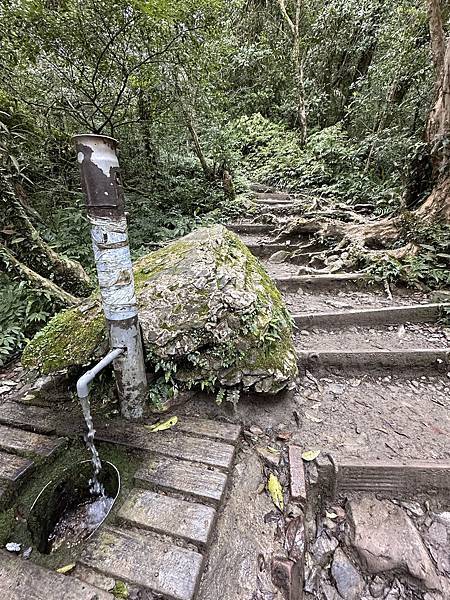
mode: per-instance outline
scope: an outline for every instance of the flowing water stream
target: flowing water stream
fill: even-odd
[[[104,496],[104,491],[103,487],[99,481],[98,476],[102,467],[98,452],[95,446],[94,441],[95,431],[91,414],[89,396],[80,399],[83,413],[88,430],[85,436],[86,445],[91,454],[93,467],[93,476],[91,482],[91,489],[92,495],[99,496]]]
[[[102,466],[99,455],[94,443],[95,430],[91,413],[89,397],[80,398],[81,405],[87,428],[85,436],[85,443],[91,455],[91,460],[93,471],[88,481],[88,487],[85,494],[79,499],[73,499],[59,517],[49,534],[46,541],[46,547],[52,552],[63,546],[69,548],[76,545],[93,533],[106,517],[114,502],[114,497],[106,493],[105,488],[99,478],[102,471]]]

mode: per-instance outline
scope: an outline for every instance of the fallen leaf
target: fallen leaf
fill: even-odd
[[[275,454],[279,454],[280,451],[277,449],[273,447],[269,446],[267,446],[267,450],[270,452]]]
[[[328,512],[327,510],[326,515],[326,517],[333,520],[334,519],[335,519],[339,516],[334,512]]]
[[[270,473],[267,486],[268,490],[273,502],[277,508],[281,511],[283,511],[284,505],[283,492],[282,487],[279,480],[275,474]]]
[[[302,459],[305,461],[310,462],[314,460],[320,455],[321,451],[319,450],[309,450],[311,451],[306,451],[302,453]]]
[[[166,430],[171,428],[177,424],[178,422],[178,416],[174,416],[169,419],[163,422],[160,421],[152,425],[144,425],[145,428],[151,432],[156,432]]]
[[[63,574],[65,574],[71,571],[76,567],[75,563],[71,563],[56,569],[56,572]]]
[[[129,595],[128,587],[127,586],[123,581],[117,580],[116,579],[114,587],[110,590],[113,595],[116,599],[124,600],[128,599]]]

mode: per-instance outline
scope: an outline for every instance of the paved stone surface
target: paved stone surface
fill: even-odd
[[[127,423],[103,427],[99,426],[96,435],[96,439],[102,441],[124,445],[128,447],[149,451],[226,469],[231,468],[235,450],[233,445],[209,439],[193,437],[183,432],[172,430],[150,433],[143,425]]]
[[[218,504],[223,497],[226,488],[227,478],[225,474],[208,466],[168,457],[156,456],[151,458],[139,468],[135,475],[135,481],[141,487],[179,492],[204,500]]]
[[[184,501],[176,498],[155,493],[149,490],[136,489],[132,490],[118,513],[118,518],[124,520],[130,525],[141,528],[149,529],[164,534],[185,539],[190,542],[203,546],[207,545],[211,535],[216,515],[216,511],[212,508],[198,503]]]
[[[342,550],[339,547],[334,554],[331,570],[332,575],[339,593],[344,600],[360,600],[363,589],[365,584],[364,580],[357,569],[353,565]]]
[[[143,587],[173,600],[193,600],[200,580],[203,558],[201,554],[177,546],[153,534],[141,535],[134,532],[113,527],[104,527],[99,533],[84,549],[80,561],[83,564],[114,578],[127,581]]]
[[[30,471],[34,464],[31,460],[4,452],[0,452],[0,482],[1,480],[15,484],[22,480]]]
[[[429,589],[442,589],[433,565],[419,534],[411,520],[401,508],[386,500],[380,501],[375,498],[366,496],[358,500],[349,501],[348,510],[349,518],[352,528],[352,543],[365,567],[371,573],[377,573],[396,570],[404,571],[416,579]]]
[[[72,577],[63,575],[40,567],[31,562],[14,557],[3,551],[0,551],[0,597],[5,600],[115,600],[111,594],[93,587]]]
[[[15,428],[0,425],[0,449],[11,453],[28,456],[31,455],[37,455],[43,457],[49,457],[54,453],[64,444],[64,440],[60,438],[55,439],[47,436]]]

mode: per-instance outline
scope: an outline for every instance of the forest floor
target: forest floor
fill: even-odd
[[[306,276],[303,268],[318,256],[297,248],[302,245],[317,253],[309,235],[279,243],[279,223],[285,223],[296,202],[286,195],[268,190],[256,195],[259,214],[231,226],[260,258],[279,286],[297,324],[296,336],[300,373],[297,387],[274,398],[242,397],[235,409],[232,405],[218,406],[209,396],[198,394],[189,403],[173,408],[184,428],[180,433],[164,432],[163,447],[155,451],[181,461],[205,464],[215,476],[226,473],[228,492],[215,507],[218,516],[208,542],[180,543],[180,534],[163,528],[162,534],[177,538],[177,547],[203,553],[203,566],[173,567],[166,577],[183,578],[183,567],[196,573],[190,589],[177,587],[177,592],[151,582],[154,574],[132,575],[139,566],[125,557],[111,564],[95,555],[95,547],[75,569],[75,577],[108,591],[119,577],[130,583],[130,598],[168,597],[183,600],[282,600],[313,599],[324,600],[444,600],[450,596],[450,364],[450,330],[437,322],[442,297],[425,291],[369,286],[360,278]],[[56,384],[35,395],[19,365],[12,365],[0,375],[0,394],[2,398],[1,421],[8,426],[31,428],[46,436],[67,435],[82,423],[79,409]],[[99,430],[98,439],[139,450],[154,451],[135,425],[120,429],[112,425]],[[161,532],[161,525],[131,522],[122,515],[121,525],[128,521],[130,538],[118,544],[119,530],[108,526],[117,547],[142,549],[135,540],[143,540],[142,526]],[[316,461],[305,463],[305,497],[293,494],[294,479],[303,477],[303,464],[293,464],[294,450],[322,452]],[[288,501],[282,512],[275,508],[266,486],[268,474],[276,473]],[[177,501],[191,501],[194,491],[171,489]],[[414,488],[415,482],[426,482],[431,472],[437,489]],[[199,445],[189,455],[184,432],[194,436]],[[356,485],[344,472],[361,467]],[[326,491],[329,475],[334,473],[334,490]],[[234,455],[234,469],[227,457],[225,462],[220,452]],[[237,444],[237,432],[242,425],[243,436]],[[0,449],[12,451],[2,443],[0,434]],[[380,466],[380,481],[373,473]],[[169,436],[175,436],[175,451]]]

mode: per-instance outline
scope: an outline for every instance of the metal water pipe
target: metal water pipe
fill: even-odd
[[[128,238],[127,223],[124,206],[124,197],[119,166],[116,151],[118,143],[115,139],[107,136],[91,134],[81,134],[73,137],[77,153],[77,159],[80,166],[82,185],[86,200],[88,216],[91,224],[91,235],[103,309],[107,324],[110,346],[112,350],[119,348],[126,350],[114,358],[113,364],[122,415],[129,419],[139,419],[143,415],[147,391],[147,382],[145,369],[143,348],[139,324],[132,266]]]

